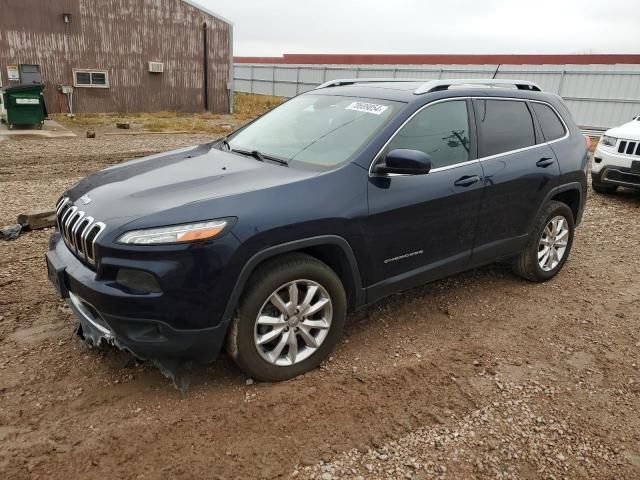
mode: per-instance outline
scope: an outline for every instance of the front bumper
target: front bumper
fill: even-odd
[[[193,360],[203,364],[215,360],[223,345],[228,322],[221,318],[204,318],[204,312],[211,311],[199,304],[185,311],[185,301],[170,291],[143,295],[128,293],[116,285],[112,280],[100,278],[100,274],[87,267],[68,250],[57,232],[51,239],[48,256],[57,265],[62,265],[64,270],[59,276],[63,284],[62,293],[79,322],[79,332],[83,339],[97,346],[104,342],[130,352],[136,357],[143,360]],[[180,328],[176,320],[190,314],[192,323],[206,323],[210,325],[202,328]],[[201,293],[204,303],[210,296],[203,286]],[[231,236],[230,241],[236,240]]]
[[[593,183],[601,185],[621,186],[631,188],[640,188],[640,156],[621,153],[617,152],[615,148],[598,145],[594,153],[591,171]]]
[[[640,189],[640,169],[634,169],[612,165],[607,165],[597,172],[592,172],[592,181],[594,184],[626,187],[634,189]]]

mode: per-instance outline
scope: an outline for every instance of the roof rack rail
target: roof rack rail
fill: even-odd
[[[446,80],[435,80],[427,81],[413,92],[417,95],[436,91],[445,90],[452,86],[460,86],[465,85],[474,86],[503,87],[507,86],[514,87],[519,90],[538,91],[542,91],[541,87],[534,82],[523,80],[499,79],[450,79]]]
[[[316,87],[315,89],[320,89],[337,86],[350,85],[357,83],[376,83],[399,82],[419,82],[423,80],[417,79],[383,78],[351,78],[349,79],[338,79],[330,80]]]

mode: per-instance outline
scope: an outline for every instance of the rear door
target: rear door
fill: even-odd
[[[371,258],[367,277],[369,285],[373,284],[368,297],[370,301],[391,291],[406,288],[463,269],[470,259],[482,191],[482,167],[477,160],[474,119],[470,112],[471,100],[453,99],[425,106],[395,134],[386,148],[385,152],[400,148],[419,150],[429,154],[433,160],[432,170],[427,175],[370,175],[368,189],[369,211],[366,228]]]
[[[557,186],[560,172],[558,162],[554,152],[545,141],[526,100],[489,98],[473,100],[478,130],[478,140],[479,155],[483,166],[485,191],[480,211],[474,249],[473,262],[480,263],[517,253],[522,248],[534,217],[549,192]]]

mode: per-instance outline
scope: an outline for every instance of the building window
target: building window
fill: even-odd
[[[73,70],[74,82],[74,87],[99,88],[109,88],[108,72],[105,70],[75,69]]]

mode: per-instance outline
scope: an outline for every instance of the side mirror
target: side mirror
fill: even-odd
[[[421,151],[408,149],[394,149],[387,154],[383,162],[374,167],[373,172],[377,174],[398,174],[419,175],[429,173],[432,166],[432,160],[431,156]]]

